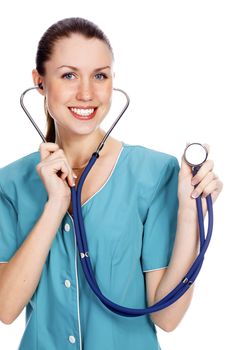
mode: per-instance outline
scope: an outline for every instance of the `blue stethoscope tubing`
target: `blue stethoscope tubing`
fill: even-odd
[[[193,263],[189,271],[182,280],[173,290],[157,303],[149,307],[142,309],[136,309],[124,307],[112,302],[103,295],[99,288],[94,275],[90,260],[83,218],[82,216],[81,201],[81,190],[86,177],[94,164],[98,156],[95,152],[93,154],[82,174],[78,183],[77,188],[73,187],[71,189],[71,193],[73,213],[75,228],[75,232],[80,259],[83,271],[86,279],[91,289],[104,305],[110,310],[122,316],[131,317],[135,317],[158,311],[167,307],[172,304],[183,295],[194,282],[200,270],[203,263],[205,253],[207,249],[211,239],[213,227],[213,212],[211,194],[206,197],[208,213],[208,228],[206,238],[205,233],[201,197],[196,198],[196,205],[198,214],[198,218],[200,239],[200,250],[199,254]],[[193,176],[198,171],[198,167],[193,169]]]
[[[95,278],[90,259],[81,205],[81,193],[84,182],[88,174],[98,158],[100,150],[102,149],[107,138],[125,111],[128,107],[130,101],[128,96],[122,89],[113,89],[121,92],[125,95],[127,102],[116,120],[105,135],[103,139],[100,143],[96,151],[92,155],[79,180],[77,187],[71,187],[71,197],[75,231],[76,243],[82,268],[87,282],[94,293],[105,306],[111,311],[122,316],[129,317],[135,317],[147,314],[161,310],[169,306],[179,299],[190,287],[194,282],[199,273],[203,263],[205,253],[209,245],[212,236],[213,226],[213,208],[211,194],[206,197],[208,217],[208,227],[206,237],[205,234],[204,221],[201,197],[196,198],[196,203],[198,218],[198,222],[200,241],[200,248],[199,253],[186,275],[183,278],[176,287],[163,298],[152,306],[142,309],[137,309],[125,307],[117,304],[105,297],[100,290]],[[29,91],[33,89],[42,88],[38,85],[28,89],[23,92],[20,98],[20,104],[26,114],[38,132],[44,142],[47,142],[43,134],[35,122],[26,108],[23,102],[24,95]],[[193,177],[200,168],[200,165],[192,167]]]

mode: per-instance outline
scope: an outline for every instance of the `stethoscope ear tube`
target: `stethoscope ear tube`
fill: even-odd
[[[31,122],[39,134],[42,139],[45,144],[46,142],[46,140],[43,134],[38,126],[35,122],[34,120],[27,109],[24,104],[24,97],[27,92],[31,90],[41,88],[40,85],[40,84],[33,87],[27,89],[21,94],[20,99],[20,104],[25,113],[28,117]]]
[[[128,107],[130,102],[130,99],[128,95],[124,90],[117,88],[113,88],[114,91],[118,91],[122,93],[126,98],[126,102],[123,108],[118,116],[107,132],[104,136],[97,148],[95,153],[99,154],[100,151],[103,147],[105,142],[109,135],[120,119]],[[27,109],[24,103],[24,97],[26,93],[32,90],[37,89],[43,89],[42,82],[37,85],[27,89],[21,94],[20,99],[20,104],[25,113],[39,134],[45,144],[47,142],[45,137],[36,123]]]

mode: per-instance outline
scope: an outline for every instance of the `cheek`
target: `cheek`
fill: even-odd
[[[50,104],[53,104],[57,102],[64,102],[70,98],[70,94],[69,90],[66,89],[65,90],[63,85],[56,81],[56,83],[51,82],[51,83],[48,84],[47,89],[47,97]]]
[[[97,89],[95,92],[96,97],[102,104],[106,105],[111,104],[112,94],[112,84],[108,84],[104,89],[102,88]]]

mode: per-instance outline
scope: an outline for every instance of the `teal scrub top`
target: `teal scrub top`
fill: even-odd
[[[100,289],[105,296],[116,303],[129,308],[147,308],[145,277],[146,272],[167,267],[171,256],[176,232],[178,203],[177,191],[179,164],[174,156],[139,145],[132,145],[122,142],[123,147],[107,180],[101,188],[81,206],[87,238],[91,263]],[[126,317],[115,314],[105,307],[91,290],[85,279],[77,252],[73,218],[67,211],[55,236],[42,271],[41,277],[34,294],[26,306],[26,322],[25,329],[18,350],[117,350],[121,349],[134,350],[160,350],[156,329],[149,315],[134,317]],[[40,161],[40,151],[36,151],[0,168],[0,262],[8,262],[26,238],[42,214],[48,195],[43,183],[36,170],[36,166]]]

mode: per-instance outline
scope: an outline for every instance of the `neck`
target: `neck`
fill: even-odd
[[[90,160],[91,156],[96,150],[99,144],[103,138],[106,133],[103,129],[98,128],[97,130],[92,133],[88,135],[76,135],[73,137],[69,135],[65,135],[60,133],[61,132],[56,132],[56,136],[55,143],[59,145],[59,147],[63,150],[72,169],[80,170],[84,168]],[[102,155],[106,153],[106,149],[104,150],[105,146],[102,151],[101,150]],[[110,137],[106,140],[106,144],[107,144]]]

